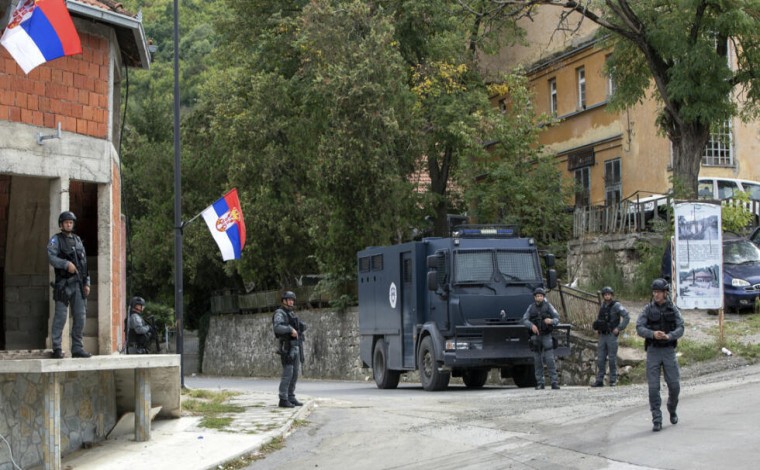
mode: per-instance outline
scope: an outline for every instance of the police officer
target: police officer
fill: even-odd
[[[299,365],[304,362],[303,347],[303,333],[307,328],[305,324],[298,319],[294,312],[294,307],[296,296],[292,291],[285,291],[281,297],[281,305],[275,312],[273,316],[273,330],[278,342],[278,351],[280,355],[283,370],[279,386],[279,407],[290,408],[303,405],[295,396],[295,390],[299,372]]]
[[[597,318],[593,325],[599,336],[597,351],[597,374],[595,382],[591,387],[603,387],[607,360],[609,357],[609,386],[614,387],[617,381],[617,364],[618,336],[626,327],[630,320],[627,310],[618,302],[613,299],[614,291],[610,286],[604,286],[601,291],[603,299]]]
[[[660,386],[660,370],[663,369],[668,391],[667,407],[670,417],[670,422],[675,425],[679,420],[676,412],[680,390],[680,373],[675,351],[677,344],[677,340],[684,334],[684,322],[679,310],[668,298],[669,286],[665,280],[660,278],[653,281],[651,287],[653,294],[653,301],[648,304],[638,318],[636,326],[638,335],[645,338],[645,348],[647,352],[647,362],[646,367],[649,395],[649,400],[653,421],[653,431],[657,432],[662,429],[662,420]]]
[[[139,296],[135,296],[130,301],[130,311],[128,319],[127,338],[127,354],[149,354],[148,346],[150,341],[154,334],[153,329],[148,323],[146,323],[142,316],[145,304],[145,300]]]
[[[552,331],[559,323],[559,315],[557,311],[545,298],[544,288],[535,288],[533,293],[534,301],[528,308],[523,316],[522,323],[532,332],[531,341],[534,357],[534,365],[537,390],[544,389],[544,362],[548,369],[551,382],[551,388],[555,390],[559,389],[557,372],[553,349]]]
[[[59,215],[58,221],[61,232],[52,236],[47,246],[48,259],[55,272],[54,294],[55,310],[52,326],[52,357],[58,359],[63,358],[62,345],[62,333],[68,317],[68,308],[70,303],[73,320],[73,326],[71,330],[72,344],[72,357],[88,358],[92,355],[85,351],[83,345],[83,333],[86,317],[86,299],[90,292],[90,278],[88,274],[86,255],[82,241],[77,235],[73,233],[76,217],[73,212],[65,211]]]

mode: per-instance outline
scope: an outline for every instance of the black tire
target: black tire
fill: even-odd
[[[450,378],[450,371],[439,371],[437,362],[435,359],[433,344],[431,337],[427,336],[422,340],[418,354],[418,364],[420,379],[423,389],[427,391],[439,391],[447,388]]]
[[[373,354],[373,363],[372,367],[373,371],[373,376],[377,386],[380,389],[393,389],[397,388],[400,378],[400,372],[395,370],[390,370],[387,368],[388,364],[387,359],[387,348],[384,340],[381,339],[376,342]]]
[[[517,386],[521,388],[532,387],[536,385],[536,381],[535,377],[534,368],[532,365],[517,365],[512,367],[512,376],[513,380]]]
[[[475,389],[483,387],[487,380],[489,371],[488,369],[468,369],[463,372],[462,378],[464,383],[467,388]]]

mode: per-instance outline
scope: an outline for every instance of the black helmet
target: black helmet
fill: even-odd
[[[77,219],[74,213],[70,211],[63,211],[59,216],[58,222],[60,226],[63,222],[64,221],[69,220],[76,221]]]
[[[130,300],[130,309],[134,308],[137,305],[145,306],[145,301],[142,297],[136,296]]]
[[[294,292],[290,291],[285,291],[282,295],[281,300],[289,299],[296,300],[296,296]]]
[[[609,286],[606,286],[601,289],[602,296],[603,295],[608,293],[610,294],[614,294],[614,292],[613,288]]]
[[[661,291],[669,291],[669,285],[665,279],[659,278],[653,281],[651,286],[651,290],[656,291],[654,290]]]
[[[533,294],[534,296],[540,294],[545,296],[546,294],[545,290],[543,288],[539,287],[538,287],[534,289]]]

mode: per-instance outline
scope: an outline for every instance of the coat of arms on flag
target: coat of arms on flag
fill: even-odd
[[[78,54],[82,52],[80,39],[63,0],[20,0],[10,19],[0,41],[17,63],[22,70],[27,74],[37,66],[60,57]]]
[[[223,260],[240,259],[242,250],[245,244],[246,233],[243,215],[236,188],[233,188],[221,198],[215,202],[201,213],[208,227],[222,254]]]

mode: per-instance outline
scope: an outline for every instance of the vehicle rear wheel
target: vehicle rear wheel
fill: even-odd
[[[387,349],[385,340],[381,339],[376,342],[373,355],[373,376],[377,386],[380,389],[395,389],[398,385],[400,377],[400,372],[395,370],[388,370],[387,353]]]
[[[482,388],[486,382],[488,378],[489,369],[468,369],[463,372],[462,378],[464,383],[467,388]]]
[[[517,365],[512,367],[512,376],[513,380],[518,387],[522,388],[535,386],[536,382],[534,368],[532,365]]]
[[[421,384],[426,391],[439,391],[445,389],[448,385],[450,378],[450,371],[440,371],[434,354],[432,339],[428,336],[423,339],[421,343],[418,355],[418,365]]]

